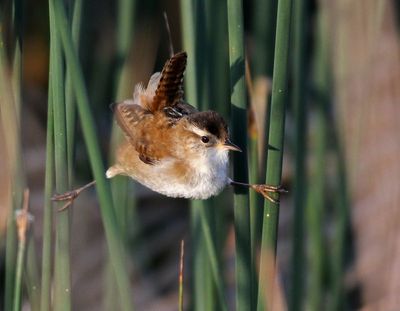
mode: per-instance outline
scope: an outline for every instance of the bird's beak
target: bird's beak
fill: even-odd
[[[238,146],[234,144],[228,139],[227,139],[223,145],[223,147],[229,150],[235,151],[242,152],[242,151]]]

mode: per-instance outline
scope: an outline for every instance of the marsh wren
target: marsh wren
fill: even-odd
[[[187,57],[186,52],[180,52],[171,57],[166,63],[161,73],[153,74],[146,88],[139,84],[135,89],[132,99],[126,100],[116,105],[115,114],[117,122],[127,138],[117,151],[116,163],[106,171],[106,176],[110,178],[119,175],[126,175],[136,180],[147,187],[166,196],[196,199],[206,199],[219,193],[227,184],[233,184],[252,187],[274,202],[273,198],[269,196],[267,192],[282,192],[281,188],[262,185],[249,185],[232,181],[228,176],[228,151],[241,151],[239,147],[234,144],[229,140],[228,127],[223,118],[215,111],[199,111],[184,101],[183,80]]]
[[[250,187],[264,195],[269,201],[278,202],[269,195],[273,192],[283,192],[283,188],[265,185],[253,185],[232,181],[228,176],[228,151],[241,151],[239,147],[232,143],[229,139],[228,127],[223,118],[216,111],[199,111],[184,101],[183,94],[183,79],[186,66],[187,56],[186,52],[181,52],[172,56],[165,64],[163,70],[152,75],[146,88],[140,84],[135,87],[133,98],[124,101],[114,106],[115,119],[125,135],[125,140],[117,150],[116,163],[107,170],[106,177],[111,178],[117,175],[125,175],[130,177],[147,187],[166,196],[196,199],[206,199],[219,193],[228,184]],[[71,192],[73,199],[78,193]]]

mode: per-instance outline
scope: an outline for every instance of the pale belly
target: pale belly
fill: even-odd
[[[111,178],[116,175],[121,174],[129,176],[154,191],[170,197],[177,197],[195,199],[206,199],[220,193],[229,182],[227,174],[228,156],[216,159],[216,160],[193,161],[194,165],[188,167],[184,177],[180,176],[174,176],[172,168],[174,167],[174,160],[168,160],[152,165],[137,163],[134,169],[123,166],[124,170],[118,164],[110,168],[107,172],[107,177]]]
[[[147,187],[155,191],[170,197],[178,197],[196,199],[205,199],[219,194],[228,183],[227,170],[226,166],[218,165],[212,167],[210,166],[206,169],[202,169],[194,166],[188,175],[191,176],[182,180],[182,178],[175,178],[169,174],[163,174],[164,169],[161,167],[154,167],[154,171],[150,178],[146,177],[147,178],[137,178],[138,181]],[[165,164],[166,168],[165,170],[168,171],[168,164]]]

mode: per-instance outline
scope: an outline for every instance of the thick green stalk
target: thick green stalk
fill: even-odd
[[[192,226],[192,246],[194,256],[192,265],[193,275],[193,306],[194,310],[213,310],[217,309],[217,301],[215,293],[214,277],[216,269],[218,269],[218,262],[214,259],[217,255],[215,251],[216,250],[215,241],[213,238],[214,230],[213,223],[211,223],[211,206],[209,201],[201,201],[197,200],[192,202],[191,208]],[[213,248],[209,251],[207,247],[207,243],[213,243]],[[212,259],[208,259],[210,251],[215,253]]]
[[[280,185],[281,181],[284,139],[285,115],[285,108],[288,92],[287,81],[288,83],[288,67],[291,17],[291,0],[279,0],[278,4],[276,38],[275,43],[273,79],[271,105],[269,120],[269,144],[267,157],[268,161],[267,164],[266,183],[270,185]],[[272,304],[272,291],[276,273],[276,267],[275,263],[276,257],[277,235],[279,216],[279,205],[266,200],[264,207],[264,211],[260,263],[259,290],[257,310],[268,310]],[[272,271],[270,276],[264,271]]]
[[[131,96],[131,86],[132,76],[130,72],[131,68],[129,61],[130,50],[133,39],[136,1],[126,0],[120,0],[118,3],[117,34],[117,66],[115,74],[115,79],[118,83],[116,86],[114,97],[118,101]],[[116,177],[111,181],[114,206],[116,206],[116,214],[119,226],[122,231],[123,238],[125,243],[128,238],[128,228],[133,226],[137,229],[139,222],[132,224],[135,219],[131,217],[135,211],[134,200],[132,200],[129,189],[132,185],[128,178],[120,177]],[[112,132],[111,153],[115,154],[118,145],[121,141],[122,137],[120,129],[114,122]],[[115,161],[112,157],[111,162]]]
[[[214,241],[212,237],[212,233],[209,221],[207,221],[206,217],[206,210],[203,208],[199,208],[200,221],[202,228],[206,246],[209,258],[210,264],[211,269],[215,284],[220,305],[220,310],[227,310],[226,301],[225,303],[223,288],[223,276],[221,272],[216,251],[216,246]]]
[[[242,10],[243,4],[241,0],[227,0],[229,46],[230,70],[232,133],[232,140],[245,152],[237,153],[233,156],[233,180],[246,183],[248,182],[247,152],[247,123],[246,106],[245,73],[244,38],[243,12]],[[234,187],[234,209],[236,252],[236,302],[237,310],[243,310],[254,309],[255,302],[252,299],[252,272],[250,234],[249,192],[247,188]]]
[[[74,167],[73,163],[74,157],[75,127],[76,119],[76,105],[74,96],[72,88],[72,77],[70,71],[67,67],[66,70],[65,97],[66,115],[67,146],[67,157],[68,177],[69,177],[68,184],[71,189],[73,185],[73,175]],[[79,42],[81,26],[82,4],[82,0],[76,0],[72,1],[73,7],[72,11],[71,28],[73,41],[75,48],[78,54],[79,48]]]
[[[136,1],[126,0],[121,0],[117,2],[118,7],[117,16],[116,44],[117,48],[114,76],[115,85],[114,90],[114,101],[120,101],[131,96],[132,86],[132,69],[129,57],[133,40],[134,31],[135,13]],[[124,245],[127,245],[129,239],[135,238],[133,247],[137,247],[137,234],[140,230],[140,222],[137,218],[136,214],[135,198],[131,195],[133,184],[132,180],[126,177],[120,176],[116,176],[111,181],[111,186],[113,202],[117,219],[118,226],[120,230]],[[106,294],[104,298],[105,309],[113,308],[118,301],[117,293],[115,290],[115,279],[110,265],[107,265],[106,271]],[[110,150],[110,163],[113,164],[115,159],[114,157],[117,149],[123,138],[122,132],[114,121],[112,128]],[[135,230],[132,234],[132,228]]]
[[[133,29],[135,14],[136,1],[128,0],[119,0],[118,5],[117,30],[118,28],[117,37],[117,54],[121,59],[121,61],[125,61],[130,49],[131,43],[132,41]]]
[[[276,24],[276,20],[277,0],[260,0],[254,2],[253,8],[252,29],[252,34],[254,42],[253,56],[251,59],[251,74],[249,78],[253,85],[256,87],[262,83],[267,83],[272,79],[274,56],[274,51]],[[256,106],[255,102],[261,100],[255,97],[261,97],[253,87],[250,91],[250,97],[253,107],[255,122],[256,133],[251,129],[250,137],[249,160],[250,183],[264,183],[265,179],[265,163],[268,140],[268,128],[266,125],[266,116],[268,114],[270,99],[270,90],[266,91],[266,98]],[[253,191],[250,191],[250,223],[253,264],[257,255],[257,247],[261,240],[262,227],[263,203],[262,197]],[[253,294],[255,300],[257,300],[258,288],[258,281],[256,278],[253,282],[254,291]],[[267,107],[261,107],[262,103]]]
[[[61,36],[63,48],[66,58],[66,65],[70,68],[73,78],[73,86],[77,102],[78,112],[80,119],[84,138],[87,148],[92,169],[96,183],[97,192],[99,197],[102,218],[104,225],[111,263],[116,277],[118,291],[120,295],[120,305],[123,310],[133,310],[129,280],[126,270],[126,255],[120,239],[120,235],[114,210],[109,185],[106,181],[104,173],[105,169],[100,154],[100,149],[97,137],[96,137],[94,121],[90,111],[88,96],[85,86],[82,71],[80,67],[77,55],[73,45],[71,33],[69,29],[64,9],[60,0],[55,0],[55,13],[57,28]]]
[[[209,265],[204,263],[208,262],[205,237],[202,225],[209,225],[207,214],[204,210],[206,207],[204,201],[191,201],[191,241],[193,253],[192,272],[193,270],[192,291],[193,298],[192,307],[195,310],[213,309],[211,296],[213,291],[210,275],[213,271]],[[185,95],[188,102],[196,107],[200,108],[199,91],[199,81],[202,80],[198,71],[199,64],[197,55],[199,54],[198,45],[198,27],[204,25],[199,25],[197,21],[200,17],[194,14],[197,1],[188,1],[184,0],[180,2],[181,8],[183,44],[184,48],[188,54],[188,61],[185,80]],[[215,248],[210,249],[215,254]],[[203,212],[203,217],[200,216]]]
[[[59,34],[56,28],[56,18],[54,12],[53,0],[49,0],[49,7],[50,29],[50,66],[52,73],[52,93],[54,117],[55,177],[55,188],[58,193],[63,193],[69,190],[68,183],[67,150],[66,114],[65,109],[64,79],[63,56]],[[57,214],[56,225],[55,258],[54,310],[71,310],[71,283],[70,260],[70,214],[69,209]]]
[[[53,192],[54,168],[54,140],[53,133],[54,123],[52,103],[53,103],[52,94],[52,75],[50,71],[49,76],[48,103],[47,124],[46,151],[46,160],[45,181],[44,200],[43,223],[43,239],[42,262],[41,298],[41,311],[47,311],[51,310],[51,284],[52,262],[51,256],[52,244],[53,211],[51,199]]]
[[[305,32],[307,23],[306,12],[306,0],[296,0],[293,5],[293,34],[292,39],[293,47],[293,95],[292,100],[295,116],[295,169],[294,192],[293,243],[291,269],[292,280],[290,292],[289,309],[294,311],[297,310],[302,310],[304,279],[304,221],[306,197],[306,180],[305,163],[307,146],[306,145],[306,118],[307,110],[305,94],[306,81],[305,77],[307,76],[305,68],[306,59],[306,34]]]
[[[182,36],[184,50],[187,52],[188,56],[186,73],[185,74],[185,96],[187,101],[196,107],[198,107],[197,102],[197,87],[196,64],[196,60],[195,29],[195,18],[193,0],[181,0],[180,3],[181,10]]]
[[[274,49],[276,26],[276,18],[277,0],[260,0],[254,2],[253,21],[254,53],[254,60],[252,70],[254,77],[261,76],[265,76],[272,77],[273,71]]]
[[[227,309],[224,297],[223,282],[223,278],[220,267],[218,255],[216,251],[216,232],[213,205],[214,201],[210,200],[206,201],[193,201],[191,212],[191,220],[193,244],[192,248],[194,249],[193,274],[194,310],[212,310],[214,309],[223,310]],[[185,81],[186,98],[189,103],[201,109],[207,109],[211,108],[211,93],[209,77],[210,71],[210,63],[205,60],[214,56],[210,51],[204,51],[204,45],[209,35],[208,31],[213,20],[212,15],[208,14],[208,20],[204,14],[194,14],[195,12],[207,9],[210,13],[212,10],[211,2],[207,2],[206,6],[200,1],[181,1],[181,11],[184,49],[188,52],[188,62]],[[218,300],[214,299],[217,294]]]
[[[258,193],[254,191],[250,191],[249,195],[250,209],[250,234],[251,256],[252,293],[252,299],[256,305],[258,289],[257,269],[256,265],[258,253],[258,248],[260,240],[261,232],[261,220],[263,204],[263,198]],[[248,152],[249,164],[249,180],[250,184],[256,184],[260,183],[259,176],[258,153],[258,145],[257,134],[251,133],[250,129],[249,138],[249,148]]]

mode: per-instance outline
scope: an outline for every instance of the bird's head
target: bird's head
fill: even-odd
[[[241,149],[230,141],[228,129],[226,122],[216,111],[204,111],[196,113],[187,116],[187,123],[186,128],[191,134],[191,145],[198,151],[211,151],[214,153],[226,153],[230,150],[235,151],[241,151]]]

